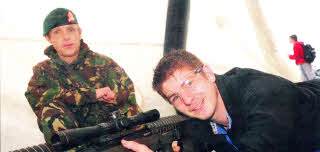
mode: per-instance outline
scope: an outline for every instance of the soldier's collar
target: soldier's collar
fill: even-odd
[[[44,50],[44,54],[48,56],[53,62],[57,62],[58,64],[67,65],[69,65],[62,60],[60,58],[57,53],[57,52],[53,46],[54,45],[51,45]],[[71,63],[72,64],[76,64],[87,56],[90,50],[89,49],[88,45],[81,40],[79,54],[76,60]]]

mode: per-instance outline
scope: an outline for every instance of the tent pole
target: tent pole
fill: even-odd
[[[164,46],[164,55],[165,55],[170,52],[171,49],[186,49],[187,32],[188,28],[189,12],[190,0],[168,0],[167,18],[166,23],[165,39]]]

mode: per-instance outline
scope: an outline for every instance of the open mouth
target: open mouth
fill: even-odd
[[[201,102],[200,101],[196,107],[195,105],[195,107],[192,111],[192,112],[196,112],[196,113],[200,111],[201,111],[205,101],[205,98],[203,98]]]

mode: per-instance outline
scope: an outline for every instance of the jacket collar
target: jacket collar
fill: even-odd
[[[232,102],[231,101],[230,96],[227,90],[227,86],[229,85],[230,81],[227,76],[223,75],[216,75],[216,84],[221,96],[224,103],[226,107],[227,111],[227,112],[231,111]]]
[[[59,67],[63,66],[67,68],[68,67],[73,68],[78,66],[82,64],[83,64],[84,60],[91,51],[90,50],[87,44],[82,41],[84,40],[81,40],[80,45],[79,55],[78,55],[77,59],[73,61],[73,62],[69,64],[64,61],[58,56],[57,52],[53,46],[54,45],[51,45],[44,50],[44,54],[48,56],[51,60],[55,66],[59,66]]]
[[[240,89],[238,76],[239,72],[239,68],[235,68],[222,75],[216,75],[216,83],[226,108],[228,113],[232,120],[232,125],[231,130],[227,131],[233,134],[238,134],[240,133],[238,129],[239,127],[243,125],[243,121],[241,111],[241,96],[239,93],[239,89]]]

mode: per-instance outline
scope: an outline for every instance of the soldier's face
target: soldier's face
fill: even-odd
[[[178,69],[166,80],[162,84],[162,90],[164,94],[169,100],[171,103],[177,110],[190,117],[196,118],[204,120],[207,119],[211,119],[211,118],[215,111],[218,99],[218,95],[216,86],[211,80],[215,80],[215,76],[213,73],[214,79],[209,80],[206,75],[200,73],[196,74],[191,70],[187,68]],[[207,71],[202,71],[205,73]]]
[[[46,38],[53,46],[56,50],[58,55],[63,58],[77,57],[78,53],[79,53],[81,36],[81,28],[76,24],[70,24],[72,25],[67,25],[61,26],[54,28],[49,32],[49,36],[46,36]]]

